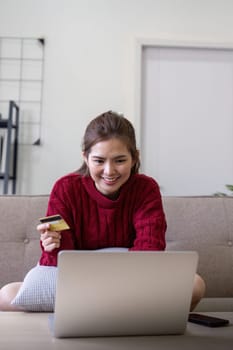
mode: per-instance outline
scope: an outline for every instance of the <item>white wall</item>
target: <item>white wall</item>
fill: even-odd
[[[42,146],[20,146],[18,194],[29,193],[40,194],[49,192],[54,181],[60,176],[77,168],[80,164],[80,151],[81,139],[87,122],[100,113],[109,109],[124,112],[134,123],[137,104],[135,100],[137,72],[135,65],[136,38],[154,38],[174,40],[188,40],[228,42],[233,42],[233,1],[229,0],[19,0],[0,0],[0,36],[35,37],[46,37],[42,133]]]

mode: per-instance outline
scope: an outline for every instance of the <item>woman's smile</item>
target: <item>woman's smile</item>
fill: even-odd
[[[106,184],[112,185],[116,183],[120,177],[121,176],[115,177],[110,177],[112,178],[103,176],[102,178]]]

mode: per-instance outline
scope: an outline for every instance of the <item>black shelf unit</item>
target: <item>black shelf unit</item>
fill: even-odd
[[[0,115],[0,129],[6,129],[6,147],[2,150],[6,153],[3,154],[4,160],[4,171],[0,173],[0,179],[3,180],[3,194],[8,194],[9,186],[9,182],[12,181],[12,194],[16,193],[17,169],[18,147],[18,142],[19,120],[19,106],[13,101],[9,101],[9,108],[8,119],[3,119]],[[13,144],[12,141],[12,134],[13,136]]]

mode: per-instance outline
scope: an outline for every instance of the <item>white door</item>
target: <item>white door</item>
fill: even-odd
[[[161,187],[162,195],[211,195],[218,191],[225,191],[225,184],[233,183],[233,50],[221,49],[158,47],[143,47],[142,52],[142,80],[141,145],[142,171],[156,178]]]

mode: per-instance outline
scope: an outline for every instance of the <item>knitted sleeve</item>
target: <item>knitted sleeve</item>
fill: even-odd
[[[39,265],[56,266],[57,264],[57,255],[60,250],[66,250],[75,249],[74,238],[73,230],[74,230],[73,226],[72,213],[72,202],[75,202],[72,198],[73,194],[68,183],[68,179],[62,178],[56,182],[51,192],[49,199],[47,211],[47,216],[58,214],[62,216],[66,221],[70,227],[70,230],[65,230],[61,232],[62,237],[61,240],[61,244],[59,248],[55,249],[51,252],[46,252],[41,244],[42,254],[39,263],[41,264]]]
[[[156,182],[151,178],[147,178],[147,181],[143,184],[142,188],[137,190],[141,193],[138,203],[137,209],[134,215],[134,224],[136,235],[133,246],[130,250],[164,250],[166,246],[165,237],[166,227],[167,229],[165,214],[164,214],[161,196],[159,188]]]

